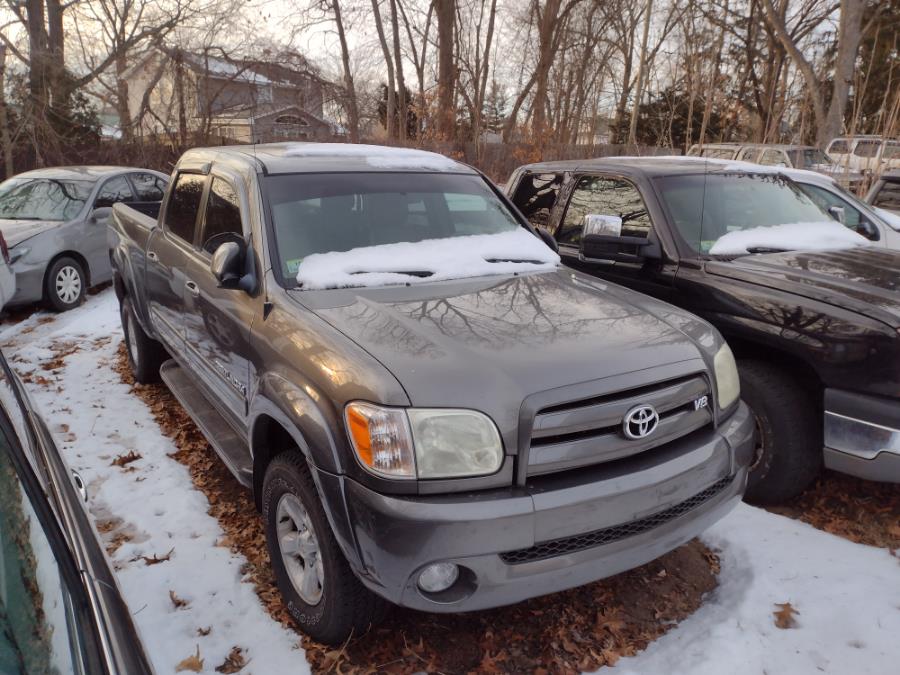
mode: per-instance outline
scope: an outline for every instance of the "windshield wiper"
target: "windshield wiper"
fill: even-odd
[[[434,272],[426,270],[359,270],[351,273],[352,275],[373,274],[395,274],[404,275],[422,278],[433,276]]]
[[[746,249],[750,254],[763,253],[776,253],[789,251],[790,249],[772,247],[758,246],[753,246]]]
[[[498,258],[485,259],[487,263],[512,263],[533,264],[537,265],[543,263],[540,260],[528,259]]]

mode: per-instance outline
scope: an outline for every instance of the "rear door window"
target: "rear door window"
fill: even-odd
[[[563,174],[545,173],[525,174],[520,180],[512,199],[514,203],[533,226],[549,231],[551,227],[551,212],[557,200],[563,181]]]
[[[165,227],[169,232],[187,242],[192,242],[205,183],[205,176],[197,174],[185,174],[178,174],[166,211]]]
[[[834,140],[828,148],[827,152],[837,154],[847,154],[849,151],[849,146],[847,140]]]
[[[223,179],[214,176],[211,184],[205,212],[203,227],[200,239],[202,249],[209,253],[213,253],[218,246],[231,238],[232,240],[243,239],[244,235],[240,211],[240,202],[236,191],[233,186]]]
[[[584,217],[589,214],[617,216],[622,220],[621,236],[648,237],[651,227],[651,222],[644,202],[637,188],[629,181],[619,178],[591,176],[584,176],[579,179],[570,199],[563,221],[556,235],[559,244],[577,246],[581,239]]]
[[[879,150],[882,144],[882,141],[876,140],[861,140],[858,141],[854,150],[853,154],[860,157],[864,157],[868,158],[877,156]]]
[[[162,200],[166,186],[166,182],[159,177],[149,173],[133,173],[130,177],[135,189],[138,201],[146,201],[153,202]]]
[[[109,207],[116,203],[122,202],[133,201],[134,197],[131,187],[124,175],[107,180],[101,188],[95,200],[94,208]]]
[[[788,160],[785,154],[780,150],[769,149],[763,152],[758,161],[762,165],[787,167],[789,164]]]

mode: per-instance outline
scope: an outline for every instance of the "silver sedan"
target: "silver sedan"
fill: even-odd
[[[41,169],[23,173],[0,183],[0,229],[9,247],[9,258],[16,277],[16,290],[8,305],[19,305],[41,301],[57,311],[65,311],[80,304],[88,288],[109,280],[111,275],[107,246],[107,226],[112,204],[119,202],[159,202],[162,198],[169,177],[153,170],[108,166],[80,166]]]

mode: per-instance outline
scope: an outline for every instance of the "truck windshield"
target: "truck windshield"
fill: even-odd
[[[790,180],[778,174],[701,174],[670,176],[656,179],[662,197],[681,235],[694,249],[703,254],[730,255],[777,250],[798,250],[823,247],[823,237],[836,237],[835,247],[839,248],[842,240],[850,247],[858,239],[866,240],[841,225]]]
[[[410,243],[468,236],[515,232],[521,225],[480,176],[428,173],[372,173],[293,174],[268,176],[262,181],[270,210],[278,256],[285,279],[294,279],[304,260],[310,256],[392,244]],[[397,260],[398,268],[416,267],[416,259]]]
[[[0,218],[20,220],[64,221],[77,217],[91,193],[94,183],[90,181],[78,180],[64,180],[48,178],[24,178],[20,177],[7,180],[0,184]]]

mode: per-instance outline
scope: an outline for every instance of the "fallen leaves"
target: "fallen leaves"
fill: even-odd
[[[205,628],[201,627],[197,629],[197,635],[201,637],[205,637],[209,635],[210,635],[212,628],[213,627],[209,626]]]
[[[800,613],[792,606],[790,602],[785,603],[774,603],[779,609],[773,612],[776,627],[783,629],[789,629],[797,627],[795,616]]]
[[[169,552],[162,556],[155,554],[151,557],[144,556],[140,555],[130,560],[130,562],[134,562],[138,560],[143,560],[147,566],[154,565],[169,561],[174,551],[173,547]]]
[[[182,609],[187,607],[191,603],[181,598],[171,589],[168,594],[173,605],[177,609]]]
[[[803,521],[819,529],[855,542],[895,550],[900,549],[900,484],[876,483],[829,471],[825,471],[811,488],[785,504],[767,509],[773,512]]]
[[[127,453],[121,454],[116,456],[111,463],[111,466],[116,466],[123,468],[129,464],[138,460],[142,459],[142,455],[134,450],[132,450]]]
[[[194,672],[202,672],[204,665],[204,660],[200,656],[199,644],[198,646],[197,644],[196,653],[184,659],[177,664],[175,670],[177,672],[183,672],[187,671]]]
[[[215,668],[216,672],[228,674],[236,673],[243,669],[247,662],[243,654],[243,649],[235,645],[223,663]]]

